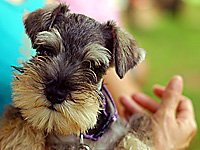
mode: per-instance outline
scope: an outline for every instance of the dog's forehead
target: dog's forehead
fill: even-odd
[[[70,60],[75,60],[72,58],[83,55],[79,58],[88,58],[83,56],[84,54],[86,50],[89,51],[93,48],[91,55],[99,56],[103,54],[102,50],[100,55],[98,50],[107,46],[108,40],[107,33],[105,37],[105,24],[101,24],[101,23],[89,17],[82,14],[77,14],[69,11],[68,7],[63,5],[58,6],[50,7],[37,10],[31,13],[25,18],[24,23],[26,31],[32,42],[33,48],[37,50],[38,54],[42,55],[55,56],[62,54],[63,55],[69,57]],[[109,38],[113,38],[110,35]]]
[[[58,19],[57,24],[58,25],[56,25],[61,35],[63,42],[63,43],[66,48],[74,48],[74,47],[78,48],[82,48],[86,45],[94,43],[104,44],[104,41],[101,29],[102,25],[98,22],[93,19],[81,14],[67,13],[64,18],[61,20]]]

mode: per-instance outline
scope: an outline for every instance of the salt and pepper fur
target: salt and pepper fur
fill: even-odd
[[[103,106],[102,102],[103,96],[100,87],[104,76],[108,68],[114,66],[119,77],[122,78],[128,70],[133,68],[144,59],[145,54],[144,50],[138,47],[133,37],[124,31],[117,27],[115,23],[111,21],[102,24],[86,16],[79,14],[70,13],[68,6],[62,4],[57,5],[51,5],[37,10],[23,17],[26,32],[30,38],[33,48],[36,49],[37,55],[24,64],[23,68],[17,69],[21,73],[16,73],[12,84],[13,90],[13,104],[7,108],[0,124],[0,150],[9,150],[13,149],[18,150],[37,150],[52,149],[52,143],[56,142],[55,137],[67,139],[67,136],[72,136],[76,139],[80,133],[85,133],[96,125],[99,113]],[[117,143],[124,140],[122,140],[126,133],[130,133],[132,127],[128,127],[118,120],[114,123],[109,131],[97,142],[85,140],[93,149],[98,149],[104,145],[107,150],[106,143],[108,138],[110,141],[107,145],[117,147]],[[65,141],[59,140],[55,149],[66,149]]]

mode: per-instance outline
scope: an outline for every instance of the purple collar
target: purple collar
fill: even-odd
[[[100,114],[99,114],[96,126],[92,129],[89,130],[87,134],[84,135],[84,138],[90,139],[96,141],[107,131],[113,122],[117,119],[118,115],[116,107],[110,93],[109,92],[105,86],[106,85],[102,85],[102,91],[103,97],[104,109],[100,111]]]

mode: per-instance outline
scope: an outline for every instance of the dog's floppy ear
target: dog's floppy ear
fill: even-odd
[[[141,48],[138,47],[134,38],[129,34],[118,27],[116,25],[113,21],[108,21],[104,26],[103,32],[105,39],[106,37],[107,44],[106,42],[107,47],[111,50],[113,58],[113,60],[112,64],[116,65],[115,66],[116,71],[117,75],[121,78],[123,78],[126,72],[132,68],[133,68],[142,61],[144,60],[145,56],[145,51]]]
[[[27,14],[26,13],[23,17],[23,20],[26,32],[30,38],[33,44],[37,34],[40,32],[45,31],[49,31],[53,26],[55,22],[57,17],[60,16],[60,17],[66,13],[68,10],[69,12],[68,6],[67,6],[63,4],[51,4],[53,5],[48,5],[41,9],[39,9],[31,13]]]

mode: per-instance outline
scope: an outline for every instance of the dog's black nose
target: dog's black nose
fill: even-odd
[[[60,104],[66,99],[63,97],[61,97],[49,95],[50,96],[47,96],[48,101],[49,101],[53,104]]]
[[[61,104],[66,98],[66,93],[62,91],[53,89],[47,89],[46,92],[46,96],[47,100],[51,102],[53,104]]]

